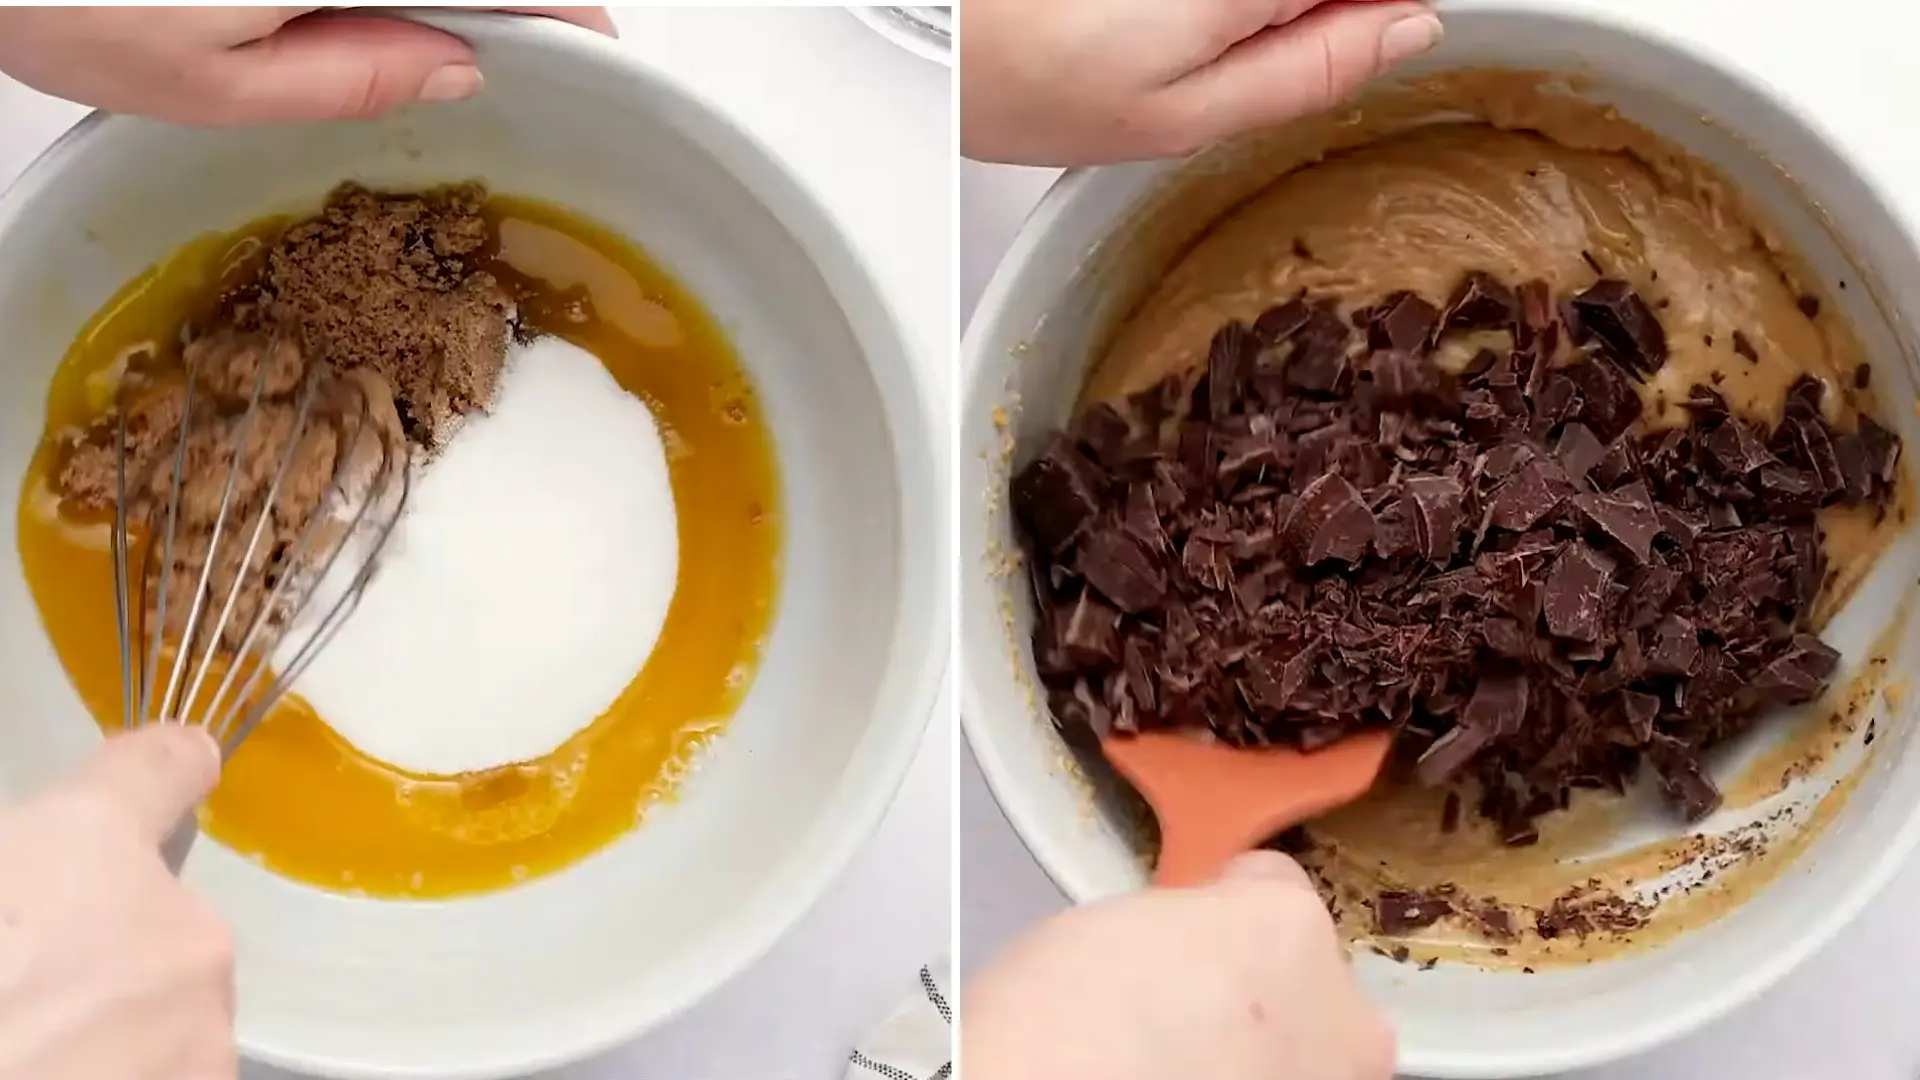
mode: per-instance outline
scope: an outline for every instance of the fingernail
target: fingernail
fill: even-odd
[[[483,79],[478,68],[470,64],[449,64],[431,73],[422,84],[418,96],[422,101],[457,101],[473,96],[481,87]]]
[[[1421,14],[1404,18],[1387,26],[1383,32],[1380,43],[1380,54],[1383,65],[1391,66],[1412,58],[1431,49],[1442,37],[1442,26],[1439,18],[1431,14]]]

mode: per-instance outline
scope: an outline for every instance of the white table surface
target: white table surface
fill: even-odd
[[[1920,864],[1911,868],[1832,946],[1752,1005],[1681,1041],[1637,1059],[1576,1074],[1584,1080],[1907,1080],[1920,1076],[1920,1026],[1913,1023],[1920,982]],[[1608,0],[1605,7],[1617,16],[1644,20],[1743,65],[1820,119],[1837,140],[1893,191],[1911,191],[1907,220],[1920,222],[1920,77],[1914,50],[1920,23],[1914,5],[1866,0],[1742,0]],[[961,781],[962,973],[993,954],[1011,935],[1063,906],[1065,902],[1012,833],[969,753],[964,756]],[[964,163],[961,170],[961,272],[963,312],[970,313],[1008,242],[1057,173]]]
[[[950,386],[955,335],[952,236],[951,104],[948,69],[902,52],[840,9],[716,11],[615,8],[614,15],[628,46],[684,79],[745,122],[811,180],[866,256],[913,337],[917,357],[943,395]],[[951,799],[955,738],[948,721],[938,719],[880,831],[818,906],[759,964],[676,1021],[611,1054],[543,1077],[548,1080],[838,1080],[851,1047],[916,985],[917,967],[947,952],[951,935]],[[84,113],[78,106],[46,98],[0,76],[0,184],[10,182],[42,149]],[[286,1074],[255,1067],[246,1080],[285,1080]],[[950,694],[944,693],[935,717],[951,716]]]

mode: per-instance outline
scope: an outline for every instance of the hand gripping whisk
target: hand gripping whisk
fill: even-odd
[[[208,728],[229,758],[354,611],[409,495],[408,447],[396,430],[382,431],[368,379],[334,374],[325,364],[309,364],[290,394],[264,396],[270,365],[262,360],[246,394],[208,393],[198,365],[189,364],[174,445],[148,454],[142,474],[129,475],[128,408],[120,408],[115,431],[115,511],[111,536],[124,724],[197,723]],[[190,815],[162,849],[168,864],[177,874],[198,834]]]

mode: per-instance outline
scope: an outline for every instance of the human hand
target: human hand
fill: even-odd
[[[0,70],[37,90],[91,106],[183,124],[211,126],[366,118],[410,102],[461,99],[476,93],[483,82],[471,47],[449,34],[398,18],[320,8],[252,7],[11,7],[0,9]],[[562,19],[611,36],[617,34],[604,8],[494,8]]]
[[[1078,165],[1186,154],[1216,140],[1331,108],[1368,79],[1430,48],[1441,35],[1440,21],[1420,0],[1119,0],[968,0],[961,8],[961,149],[968,158],[1023,164]]]
[[[92,760],[70,779],[0,816],[0,1080],[234,1080],[238,1067],[233,1031],[232,940],[212,905],[180,884],[163,864],[157,848],[216,782],[220,766],[219,747],[198,725],[167,724],[143,727],[108,740]]]
[[[1304,872],[1292,860],[1273,852],[1254,852],[1236,861],[1221,880],[1202,888],[1153,890],[1097,903],[1059,916],[1019,940],[969,985],[962,1006],[962,1060],[969,1080],[1047,1080],[1064,1076],[1110,1080],[1391,1080],[1395,1041],[1379,1011],[1362,996],[1327,912]]]

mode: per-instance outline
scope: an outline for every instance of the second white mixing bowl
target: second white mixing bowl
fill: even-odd
[[[1030,662],[1031,607],[1021,574],[1005,574],[1013,546],[1004,494],[1009,456],[1022,463],[1070,411],[1094,351],[1180,247],[1150,209],[1181,164],[1149,163],[1069,173],[1025,224],[978,306],[964,346],[967,384],[960,424],[962,710],[970,742],[999,803],[1044,868],[1070,897],[1080,902],[1140,887],[1145,874],[1121,824],[1088,811],[1087,790],[1043,713]],[[1878,733],[1852,796],[1820,838],[1773,884],[1733,913],[1660,949],[1582,967],[1524,975],[1449,965],[1421,972],[1365,954],[1357,959],[1364,978],[1398,1023],[1403,1072],[1432,1077],[1510,1078],[1558,1072],[1621,1057],[1698,1027],[1764,989],[1833,935],[1890,879],[1920,837],[1920,754],[1913,753],[1914,698],[1897,706],[1874,700]],[[1458,0],[1445,6],[1447,37],[1411,74],[1477,66],[1542,70],[1573,77],[1581,95],[1610,105],[1722,168],[1810,259],[1876,359],[1875,384],[1908,447],[1920,446],[1913,357],[1920,354],[1920,263],[1908,225],[1810,121],[1732,71],[1641,28],[1617,22],[1597,5]],[[1920,657],[1910,597],[1920,561],[1920,536],[1907,532],[1827,633],[1855,672],[1890,625],[1894,671],[1911,670]],[[1809,777],[1792,798],[1815,799],[1837,779],[1830,773]]]

